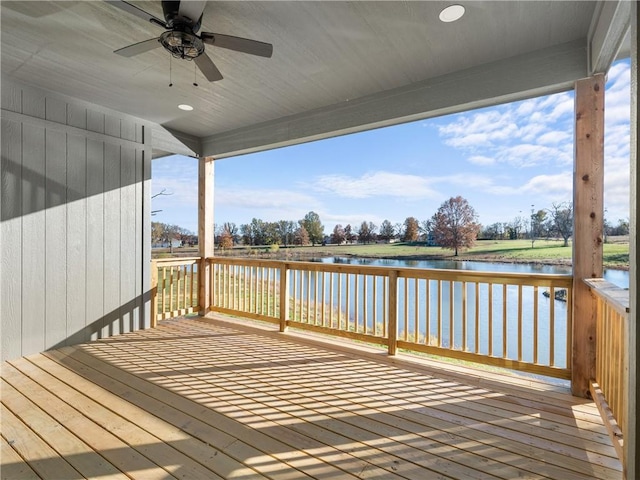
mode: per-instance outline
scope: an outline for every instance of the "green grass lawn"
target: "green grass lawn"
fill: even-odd
[[[235,247],[224,252],[216,251],[216,255],[241,256],[264,256],[281,259],[302,260],[318,256],[351,256],[377,258],[415,258],[448,259],[453,258],[453,252],[442,248],[400,243],[393,244],[339,245],[291,247],[272,247],[268,246],[254,247]],[[536,240],[532,249],[530,240],[480,240],[473,249],[460,252],[459,256],[461,260],[533,262],[540,263],[570,263],[572,255],[571,243],[566,248],[560,240]],[[606,267],[623,268],[629,266],[629,242],[603,244],[604,263]],[[197,255],[197,248],[193,251],[186,248],[173,249],[180,255]],[[163,254],[157,251],[154,256]]]

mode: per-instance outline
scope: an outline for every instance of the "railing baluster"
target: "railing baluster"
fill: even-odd
[[[298,295],[296,298],[298,305],[298,316],[297,321],[302,322],[304,321],[303,314],[303,309],[304,291],[303,287],[304,283],[304,272],[301,268],[297,273],[298,279]]]
[[[169,311],[172,312],[174,311],[174,268],[172,265],[169,269]]]
[[[426,278],[425,283],[425,307],[426,318],[425,320],[426,324],[425,345],[431,345],[431,311],[430,288],[430,280]]]
[[[302,262],[282,262],[252,259],[213,258],[209,260],[212,283],[211,291],[219,292],[213,299],[212,308],[226,313],[245,313],[247,317],[279,323],[282,328],[294,326],[330,334],[339,329],[344,337],[389,344],[391,352],[398,347],[462,359],[487,363],[568,378],[569,367],[555,365],[555,322],[554,301],[550,301],[549,311],[541,309],[538,294],[542,285],[553,293],[559,288],[568,288],[568,301],[571,302],[570,279],[566,276],[534,275],[530,283],[526,277],[507,273],[493,277],[482,272],[410,269],[386,269],[382,267],[339,265],[321,265]],[[188,293],[193,287],[196,261],[184,264],[174,259],[163,269],[159,263],[158,274],[165,277],[157,286],[164,291],[165,311],[158,314],[164,318],[188,311],[194,299]],[[502,287],[502,352],[497,341],[500,326],[494,312],[494,301],[498,299],[494,290]],[[540,332],[545,326],[549,314],[550,359],[542,358]],[[566,335],[570,335],[571,316],[569,312]],[[533,339],[524,336],[531,329],[533,333]],[[395,281],[389,274],[395,271]]]
[[[409,324],[409,299],[408,295],[409,291],[408,284],[408,278],[406,277],[404,278],[403,299],[404,297],[403,303],[404,307],[403,324],[404,325],[403,332],[403,338],[406,342],[408,340]]]
[[[517,350],[518,348],[518,361],[522,361],[522,354],[523,328],[522,309],[522,305],[523,301],[522,296],[522,285],[518,285],[518,329]]]
[[[354,319],[355,333],[359,333],[360,329],[359,306],[360,295],[359,294],[359,275],[355,273],[354,278]]]
[[[369,310],[367,304],[368,286],[369,276],[366,274],[361,274],[361,285],[358,290],[359,299],[358,303],[362,309],[360,314],[362,327],[361,332],[366,335],[368,331],[368,312]]]
[[[475,314],[474,331],[475,335],[474,340],[474,353],[480,353],[480,303],[479,299],[480,295],[480,283],[475,281]]]
[[[165,267],[161,267],[161,272],[162,272],[160,277],[161,283],[161,292],[162,290],[161,299],[161,309],[160,314],[164,319],[164,314],[166,310],[166,276],[167,268]]]
[[[572,354],[572,324],[573,298],[572,289],[567,289],[567,310],[565,326],[566,338],[566,351],[565,368],[569,368],[571,364]]]
[[[488,283],[488,313],[488,355],[493,357],[493,343],[494,345],[493,328],[494,321],[493,314],[493,283]]]
[[[551,366],[555,366],[555,290],[553,286],[549,289],[550,297],[549,295],[550,303],[549,336],[549,342],[550,356],[549,363]]]
[[[195,264],[193,264],[192,266],[191,264],[190,275],[190,302],[189,306],[190,308],[194,307],[194,286],[195,268]]]
[[[419,327],[419,283],[418,279],[414,279],[414,342],[419,343],[420,336]]]
[[[397,298],[397,285],[398,273],[394,270],[389,271],[389,303],[388,316],[389,320],[388,337],[388,355],[395,355],[397,350],[397,313],[398,309]]]
[[[345,275],[346,279],[346,303],[345,307],[346,315],[346,327],[345,327],[349,332],[351,326],[350,311],[350,276],[351,275],[347,274]]]
[[[538,365],[538,286],[534,286],[533,289],[533,363]]]
[[[321,272],[321,286],[322,290],[321,299],[321,325],[327,327],[327,320],[325,308],[326,304],[326,279],[325,272]]]
[[[466,352],[467,348],[467,282],[461,282],[462,290],[462,341],[461,350]]]
[[[309,325],[314,323],[313,308],[312,308],[314,297],[313,292],[314,294],[315,286],[315,282],[312,282],[313,275],[312,271],[307,271],[306,282],[306,321]],[[312,289],[313,284],[314,288]]]
[[[442,305],[442,280],[437,280],[437,294],[438,298],[437,305],[437,316],[438,314],[437,323],[438,347],[442,347],[442,332],[443,328]]]
[[[508,358],[507,349],[507,326],[508,322],[507,307],[507,286],[505,283],[503,286],[503,319],[502,317],[503,322],[502,327],[503,327],[502,338],[503,345],[502,346],[502,358]]]
[[[388,334],[388,324],[389,320],[388,311],[388,285],[389,277],[387,276],[383,278],[383,303],[382,308],[383,314],[383,318],[382,329],[383,327],[382,336],[387,339]]]
[[[449,348],[453,350],[455,347],[455,337],[454,314],[454,282],[449,280]]]
[[[374,336],[378,336],[378,328],[377,321],[378,323],[377,304],[377,285],[380,277],[376,276],[373,276],[372,293],[372,319],[373,323],[372,327]]]

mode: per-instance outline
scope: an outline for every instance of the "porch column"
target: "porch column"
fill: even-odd
[[[209,282],[210,278],[209,271],[209,265],[203,260],[214,255],[214,157],[204,157],[199,159],[198,182],[198,236],[199,254],[201,261],[198,270],[198,282],[199,287],[198,294],[200,313],[202,316],[208,313],[211,303],[209,296],[210,288]]]
[[[629,291],[630,307],[628,329],[626,337],[628,342],[626,351],[628,356],[626,360],[628,392],[626,406],[627,429],[624,440],[625,474],[626,479],[633,479],[640,478],[640,441],[639,437],[640,427],[640,421],[638,417],[638,407],[640,403],[640,387],[637,349],[640,344],[640,330],[638,326],[640,307],[638,300],[639,285],[638,280],[638,268],[640,264],[640,239],[638,235],[638,212],[640,208],[640,201],[638,197],[638,187],[640,183],[640,169],[638,163],[640,148],[638,142],[638,52],[639,48],[638,28],[640,13],[637,2],[632,2],[632,8],[630,21],[631,39],[631,136],[630,163],[631,169],[630,198],[630,285]]]
[[[574,194],[573,203],[574,218],[573,239],[573,321],[572,338],[573,342],[572,359],[572,394],[582,397],[589,397],[589,381],[595,378],[595,358],[596,306],[588,287],[583,283],[583,279],[603,277],[602,245],[603,223],[604,103],[604,74],[599,74],[575,82]]]

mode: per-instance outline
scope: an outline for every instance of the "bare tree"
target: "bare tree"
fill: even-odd
[[[394,228],[390,221],[384,220],[381,225],[378,237],[383,240],[388,242],[394,237],[395,233]]]
[[[358,241],[361,243],[368,243],[370,240],[370,236],[371,236],[369,228],[369,224],[365,221],[363,221],[358,231]]]
[[[554,234],[559,236],[563,239],[565,248],[568,244],[568,240],[573,235],[573,213],[572,204],[568,202],[564,202],[560,203],[553,203],[551,209],[549,209],[550,214],[550,218],[548,222],[549,230]]]
[[[342,244],[345,240],[345,231],[341,224],[337,224],[334,228],[333,232],[331,236],[331,243],[336,244]]]
[[[344,227],[345,235],[345,240],[349,243],[353,243],[354,240],[357,239],[357,235],[354,233],[352,228],[350,224],[347,224],[345,228]]]
[[[451,198],[443,203],[433,217],[435,240],[440,247],[454,250],[454,256],[458,256],[459,249],[472,247],[474,244],[481,226],[477,222],[477,215],[475,211],[464,198],[458,196]]]

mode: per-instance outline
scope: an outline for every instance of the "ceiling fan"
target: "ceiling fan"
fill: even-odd
[[[223,76],[213,62],[205,52],[205,44],[211,45],[236,51],[268,58],[272,56],[273,48],[271,44],[244,38],[208,32],[197,34],[200,28],[206,1],[187,0],[177,1],[161,1],[165,20],[161,20],[128,2],[120,0],[104,0],[112,5],[166,30],[160,36],[124,47],[113,52],[126,57],[131,57],[151,50],[161,46],[175,57],[188,60],[193,60],[204,75],[210,82],[221,80]]]

